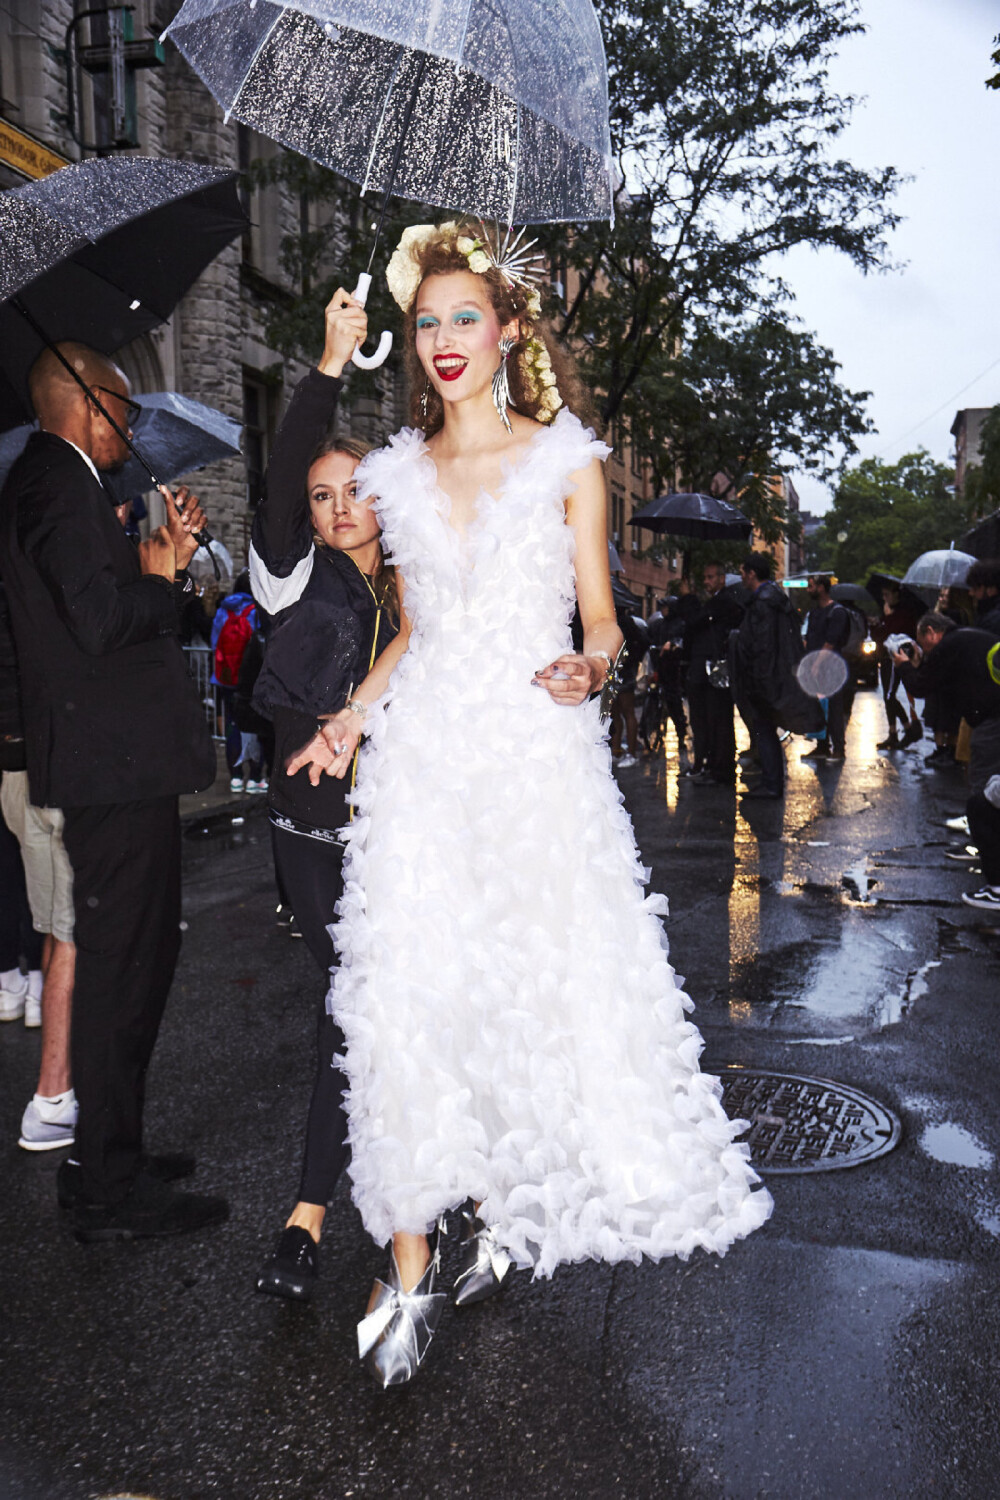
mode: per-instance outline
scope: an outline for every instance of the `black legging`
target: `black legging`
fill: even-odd
[[[328,1206],[347,1157],[347,1119],[341,1098],[349,1083],[344,1073],[333,1065],[333,1057],[344,1050],[344,1035],[326,1009],[326,996],[335,953],[328,928],[334,919],[334,908],[342,892],[342,846],[271,825],[272,845],[278,885],[289,904],[305,942],[324,977],[317,1020],[317,1069],[307,1122],[298,1202]]]

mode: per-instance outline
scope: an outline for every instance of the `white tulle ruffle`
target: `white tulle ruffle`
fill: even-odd
[[[354,1199],[372,1236],[382,1244],[397,1230],[421,1232],[445,1209],[473,1196],[517,1263],[546,1276],[561,1262],[687,1256],[698,1246],[719,1254],[765,1221],[771,1207],[721,1106],[719,1082],[698,1070],[701,1039],[665,954],[663,897],[645,897],[642,870],[595,704],[566,710],[530,683],[533,672],[568,648],[573,595],[573,539],[563,511],[574,473],[607,451],[566,411],[539,434],[495,501],[484,495],[478,520],[463,539],[448,525],[448,506],[419,432],[403,431],[359,469],[362,493],[377,496],[388,552],[404,573],[412,636],[361,758],[335,937],[341,957],[328,1002],[345,1032]]]

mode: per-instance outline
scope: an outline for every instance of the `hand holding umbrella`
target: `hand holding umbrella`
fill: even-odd
[[[367,338],[368,323],[363,301],[350,294],[342,287],[337,287],[325,310],[325,346],[318,368],[324,375],[339,378],[345,365],[354,357],[357,363],[356,350]]]

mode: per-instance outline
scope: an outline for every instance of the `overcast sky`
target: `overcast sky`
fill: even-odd
[[[1000,29],[998,0],[863,0],[867,32],[846,45],[832,70],[832,84],[841,91],[865,96],[839,152],[861,166],[892,165],[915,178],[897,196],[903,219],[892,238],[893,257],[904,264],[902,271],[864,278],[834,252],[797,252],[783,261],[782,272],[796,293],[798,314],[842,362],[842,380],[849,388],[872,391],[868,409],[879,431],[862,445],[862,455],[893,461],[920,445],[945,462],[954,449],[949,431],[956,409],[1000,403],[1000,182],[1000,93],[985,89],[992,38]],[[814,480],[795,475],[804,508],[819,512],[829,505],[829,491]]]

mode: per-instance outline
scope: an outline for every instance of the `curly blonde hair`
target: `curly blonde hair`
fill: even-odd
[[[545,399],[546,386],[539,383],[529,357],[529,343],[537,339],[546,349],[562,403],[584,421],[592,420],[589,405],[571,359],[565,354],[540,316],[529,309],[529,290],[517,283],[512,288],[500,272],[492,267],[477,274],[502,327],[517,319],[520,335],[507,361],[511,404],[516,411],[544,424],[552,421],[555,414]],[[416,299],[415,295],[404,317],[405,346],[404,361],[408,383],[411,424],[431,436],[442,428],[444,417],[444,402],[428,380],[416,352]],[[482,232],[478,224],[455,224],[444,225],[433,238],[412,247],[410,252],[419,269],[421,283],[430,276],[470,271],[469,257],[456,246],[461,237],[476,237]],[[422,406],[426,386],[426,418]]]

